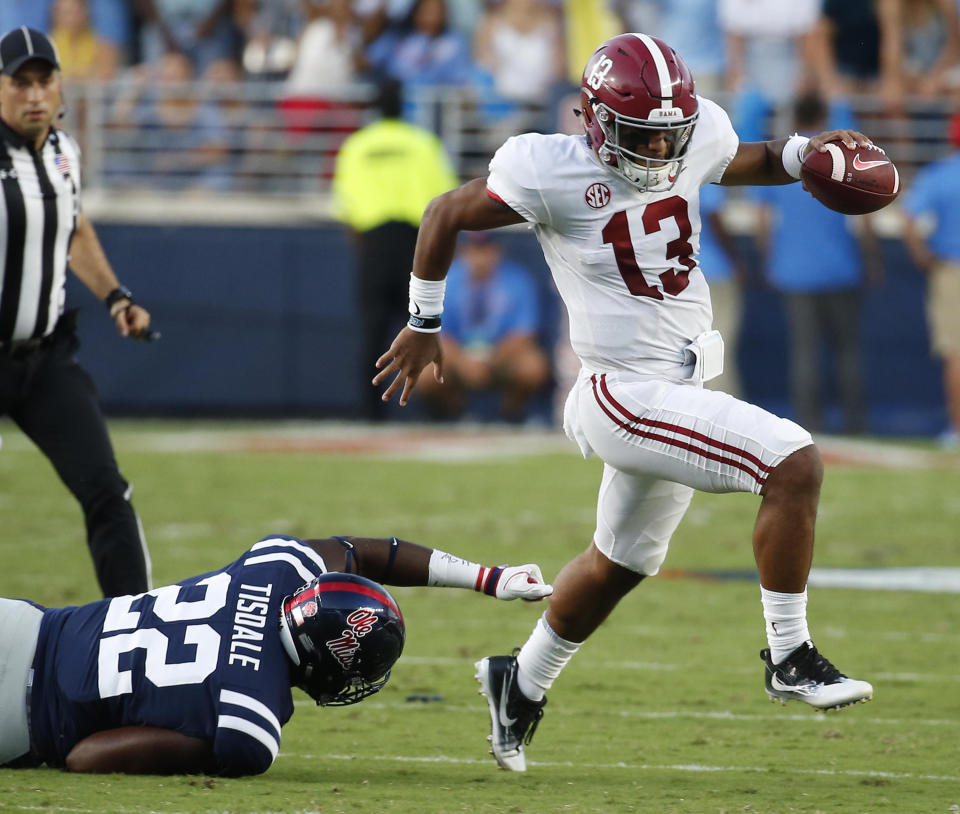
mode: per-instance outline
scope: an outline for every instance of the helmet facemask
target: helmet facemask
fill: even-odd
[[[674,186],[682,170],[685,156],[698,114],[683,118],[678,108],[654,109],[648,119],[633,118],[616,112],[594,98],[590,100],[592,111],[604,135],[604,140],[597,150],[598,157],[608,166],[641,191],[666,191]],[[663,157],[647,156],[638,151],[661,134],[668,145],[668,150]]]
[[[361,674],[359,670],[348,670],[339,675],[332,674],[320,675],[318,671],[323,668],[309,662],[299,671],[295,670],[298,680],[296,686],[308,693],[321,706],[351,705],[379,691],[387,682],[392,672],[390,668],[379,678],[370,679]]]

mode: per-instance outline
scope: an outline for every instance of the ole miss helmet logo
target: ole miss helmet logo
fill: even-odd
[[[605,183],[597,182],[590,185],[587,189],[584,196],[586,203],[591,207],[595,209],[599,209],[605,206],[610,202],[611,196],[609,188]]]
[[[326,647],[346,671],[350,668],[360,647],[359,639],[371,632],[376,624],[378,618],[372,609],[363,607],[355,610],[346,617],[348,627],[343,630],[339,637],[326,641]]]

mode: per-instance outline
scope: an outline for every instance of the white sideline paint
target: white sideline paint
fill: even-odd
[[[809,585],[815,587],[848,588],[874,590],[892,590],[939,593],[960,593],[960,568],[952,567],[906,567],[898,568],[845,569],[841,568],[811,568],[808,580]]]
[[[694,764],[636,764],[624,762],[608,763],[589,763],[566,761],[528,761],[528,765],[553,768],[571,768],[579,770],[604,769],[623,769],[637,771],[674,771],[700,773],[748,773],[869,777],[954,782],[960,782],[960,776],[942,775],[928,775],[900,772],[888,772],[873,770],[807,769],[794,769],[778,766],[774,768],[758,766],[717,766]],[[391,755],[364,756],[363,760],[405,763],[441,763],[471,765],[492,765],[491,759],[457,758],[443,755],[426,757]],[[279,757],[290,756],[308,760],[336,760],[353,761],[358,759],[355,755],[285,753],[281,752]]]
[[[677,710],[651,711],[622,710],[617,713],[620,717],[650,720],[691,719],[696,720],[794,722],[835,726],[854,719],[849,715],[839,718],[833,714],[818,714],[812,711],[805,713],[773,713],[769,714],[737,713],[729,711],[699,711]],[[419,702],[408,702],[386,703],[365,701],[364,708],[395,711],[420,712],[430,708],[440,708],[448,712],[472,712],[475,706],[444,703],[438,705]],[[856,725],[875,724],[889,726],[904,726],[955,727],[960,725],[960,719],[896,719],[868,717],[864,716],[856,719]],[[315,701],[295,700],[294,707],[315,708]],[[553,714],[567,714],[562,710],[554,709]]]

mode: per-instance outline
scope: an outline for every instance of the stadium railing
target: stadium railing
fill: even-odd
[[[78,82],[68,86],[65,127],[77,137],[84,151],[85,204],[103,218],[122,221],[259,222],[307,222],[329,219],[329,193],[335,155],[346,136],[373,118],[370,108],[373,87],[363,83],[322,99],[289,96],[282,82],[206,83],[148,83],[130,78],[108,82]],[[559,95],[542,109],[518,109],[461,89],[418,87],[408,93],[405,117],[439,134],[462,180],[482,175],[494,150],[509,135],[531,129],[554,130],[578,126],[568,113],[577,97]],[[911,99],[900,116],[886,113],[877,97],[859,95],[849,100],[862,129],[887,149],[907,184],[917,168],[949,152],[947,120],[953,111],[948,101]],[[781,131],[781,116],[769,119],[771,135]],[[895,207],[886,219],[896,218]]]

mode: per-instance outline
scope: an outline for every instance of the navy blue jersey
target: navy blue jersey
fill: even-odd
[[[133,596],[118,597],[76,607],[45,610],[38,639],[31,704],[31,734],[34,747],[50,765],[62,766],[73,745],[92,733],[124,726],[153,726],[212,741],[218,772],[229,775],[257,774],[269,768],[278,753],[282,727],[293,714],[289,661],[277,631],[282,599],[327,570],[322,559],[310,546],[290,537],[269,537],[257,543],[236,561],[219,570]]]

